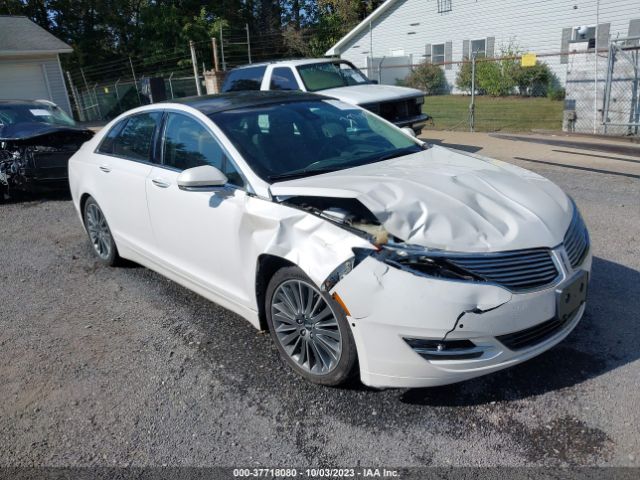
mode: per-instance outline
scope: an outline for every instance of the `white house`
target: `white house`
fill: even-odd
[[[0,16],[0,99],[23,99],[27,100],[44,99],[51,100],[71,115],[71,109],[62,70],[60,65],[59,54],[72,52],[72,48],[24,16]]]
[[[425,60],[443,65],[448,83],[454,87],[459,63],[473,52],[489,57],[498,56],[510,45],[522,52],[553,55],[538,57],[551,67],[561,82],[565,83],[572,42],[590,41],[589,45],[593,47],[597,38],[598,48],[606,48],[610,38],[640,35],[640,0],[386,0],[383,4],[325,53],[329,55],[338,55],[362,68],[383,63],[382,73],[385,66],[415,64]],[[395,77],[408,73],[408,68],[390,69],[394,75],[381,76],[383,83],[392,83]]]

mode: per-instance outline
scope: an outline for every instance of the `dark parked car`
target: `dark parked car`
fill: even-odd
[[[0,100],[0,201],[8,197],[13,190],[31,191],[52,188],[66,188],[68,184],[68,160],[80,147],[83,143],[93,137],[94,132],[88,129],[78,127],[70,117],[54,103],[43,100],[30,101],[14,100]]]

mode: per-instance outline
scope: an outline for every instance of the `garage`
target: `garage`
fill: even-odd
[[[51,99],[51,95],[47,87],[47,81],[45,77],[45,72],[42,64],[7,63],[0,66],[0,98],[5,99]]]
[[[59,55],[72,52],[71,47],[26,17],[22,16],[0,16],[0,99],[22,99],[27,100],[44,99],[52,101],[71,114],[71,109],[61,66]]]

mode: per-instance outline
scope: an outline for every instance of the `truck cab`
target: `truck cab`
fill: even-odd
[[[349,62],[341,59],[305,59],[303,60],[290,60],[248,65],[231,70],[227,75],[222,88],[222,92],[250,90],[296,90],[317,93],[336,98],[345,102],[357,105],[379,115],[400,127],[411,127],[418,135],[430,117],[422,112],[424,92],[411,88],[378,84],[370,80],[359,69]]]

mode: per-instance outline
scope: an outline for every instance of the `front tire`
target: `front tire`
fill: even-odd
[[[285,267],[276,272],[269,282],[265,297],[265,310],[270,333],[284,362],[299,375],[314,383],[331,386],[336,386],[346,382],[356,370],[357,360],[356,346],[343,310],[327,292],[321,292],[299,267]]]
[[[113,266],[117,264],[120,258],[118,254],[117,248],[104,214],[95,200],[90,196],[85,203],[83,213],[84,223],[94,252],[101,263],[109,266]]]

